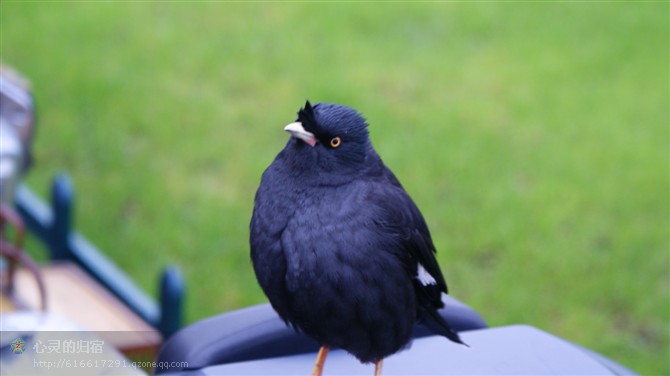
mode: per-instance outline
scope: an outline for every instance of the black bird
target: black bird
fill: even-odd
[[[392,172],[385,166],[370,142],[366,121],[358,112],[346,106],[323,103],[312,105],[308,102],[299,110],[297,120],[283,128],[293,136],[263,174],[256,196],[250,227],[251,260],[259,283],[278,315],[291,326],[316,340],[322,345],[313,374],[321,374],[329,347],[343,348],[364,363],[375,362],[375,375],[380,374],[383,359],[407,346],[410,341],[414,323],[420,321],[438,333],[457,343],[463,342],[437,312],[442,306],[441,293],[447,293],[447,286],[434,255],[436,251],[423,216]]]

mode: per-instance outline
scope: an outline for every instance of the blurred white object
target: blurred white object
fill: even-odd
[[[13,202],[13,195],[15,187],[23,174],[30,166],[32,162],[32,151],[31,146],[35,123],[35,114],[34,101],[27,81],[14,71],[6,67],[0,67],[0,202],[9,204]]]

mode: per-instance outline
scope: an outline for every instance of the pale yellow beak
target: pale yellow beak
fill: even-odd
[[[299,139],[303,141],[312,147],[316,145],[317,141],[316,137],[312,133],[305,130],[303,126],[300,122],[295,122],[289,124],[285,126],[284,130],[290,133],[292,137]]]

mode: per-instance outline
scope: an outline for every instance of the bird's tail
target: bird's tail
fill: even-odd
[[[434,309],[429,309],[427,317],[424,318],[423,323],[428,328],[436,333],[441,335],[456,343],[469,347],[466,343],[463,342],[457,332],[455,332],[443,317]]]

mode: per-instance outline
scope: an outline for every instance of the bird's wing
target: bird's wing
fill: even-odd
[[[417,311],[418,319],[435,332],[455,342],[463,344],[459,336],[440,315],[437,310],[444,307],[441,297],[442,292],[447,293],[447,286],[435,257],[436,250],[433,244],[426,222],[416,205],[390,170],[384,166],[382,175],[384,179],[376,184],[380,194],[375,195],[377,204],[381,209],[383,220],[379,223],[382,229],[396,237],[399,248],[398,253],[405,263],[407,270],[413,278],[413,284],[417,302]]]
[[[419,303],[426,308],[442,308],[441,293],[449,291],[435,256],[436,250],[426,223],[420,211],[394,175],[388,168],[384,167],[382,176],[385,181],[379,184],[380,194],[377,198],[378,204],[382,210],[383,216],[382,228],[397,237],[403,251],[410,256],[405,259],[408,270],[414,278]]]

